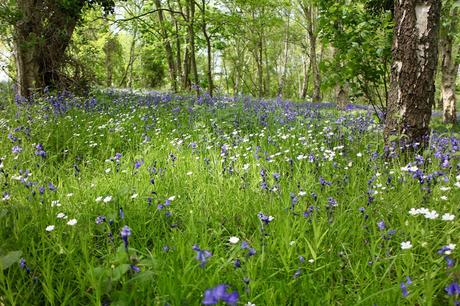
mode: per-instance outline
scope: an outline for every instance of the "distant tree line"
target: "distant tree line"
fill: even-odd
[[[385,132],[387,142],[395,140],[396,135],[405,135],[413,142],[425,144],[433,106],[439,106],[443,111],[445,122],[456,123],[456,78],[459,66],[458,13],[459,2],[454,0],[410,0],[404,1],[378,0],[176,0],[128,0],[124,1],[104,0],[4,0],[0,5],[0,34],[15,56],[11,61],[15,68],[8,72],[16,82],[18,95],[27,96],[44,88],[57,89],[68,88],[76,90],[93,86],[152,88],[162,88],[177,92],[206,92],[211,96],[217,94],[249,94],[260,98],[280,96],[286,99],[320,101],[333,100],[341,109],[349,102],[368,103],[375,107],[386,127]]]

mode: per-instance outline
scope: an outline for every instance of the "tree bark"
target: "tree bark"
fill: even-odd
[[[194,24],[195,20],[195,0],[189,0],[189,17],[188,30],[189,34],[190,50],[190,58],[191,62],[190,62],[193,75],[194,83],[195,87],[196,85],[196,91],[198,95],[199,93],[199,80],[196,59],[195,34]]]
[[[174,34],[175,38],[175,46],[176,50],[175,57],[176,79],[176,84],[180,84],[180,79],[182,76],[182,67],[181,46],[181,39],[179,31],[179,23],[172,8],[170,1],[168,0],[167,2],[168,8],[170,12],[171,19],[174,24],[175,32]]]
[[[337,81],[336,85],[334,89],[335,93],[335,101],[338,109],[339,109],[343,110],[347,104],[349,92],[349,85],[347,81],[343,82],[344,83]],[[334,58],[338,58],[340,52],[337,48],[333,47],[332,48],[332,53]],[[341,61],[337,64],[337,69],[341,70],[343,69],[343,65]]]
[[[441,0],[407,0],[405,1],[395,1],[395,23],[392,54],[393,60],[391,71],[391,81],[389,95],[388,113],[386,117],[384,131],[385,141],[388,146],[394,140],[392,135],[400,136],[405,134],[405,139],[400,140],[413,148],[424,147],[428,142],[430,122],[435,90],[434,80],[437,58],[438,34],[440,16]]]
[[[126,87],[128,84],[128,74],[132,73],[132,68],[134,64],[136,56],[135,52],[135,48],[137,39],[137,30],[138,32],[137,25],[134,29],[133,37],[131,42],[129,60],[125,70],[122,76],[119,86],[122,87]]]
[[[287,70],[289,51],[289,43],[290,23],[290,12],[291,14],[290,10],[287,15],[286,38],[285,36],[284,54],[283,63],[282,73],[279,84],[278,89],[277,96],[282,96],[283,91],[286,80]]]
[[[161,0],[155,0],[155,5],[158,12],[158,16],[160,25],[160,29],[162,38],[164,44],[168,65],[169,71],[172,88],[174,92],[177,92],[177,78],[176,67],[175,67],[173,51],[171,46],[170,39],[165,26],[163,11],[161,5]]]
[[[310,62],[311,68],[313,75],[313,85],[312,102],[321,102],[321,78],[317,61],[316,46],[317,37],[316,36],[314,22],[314,12],[313,8],[311,4],[303,4],[302,7],[307,24],[307,28],[310,50]]]
[[[304,100],[306,99],[307,94],[308,90],[309,82],[310,71],[311,65],[308,65],[306,57],[304,57],[303,62],[303,79],[301,95],[301,99]]]
[[[212,52],[211,37],[207,31],[206,12],[206,0],[202,0],[202,4],[201,8],[202,12],[202,31],[206,42],[207,56],[207,70],[208,88],[208,92],[211,97],[213,96],[213,85],[212,64]]]
[[[453,54],[453,46],[454,38],[453,33],[455,33],[457,18],[457,10],[456,8],[451,11],[451,22],[448,28],[443,28],[440,35],[441,55],[441,70],[442,74],[441,79],[441,95],[443,114],[443,119],[445,123],[450,123],[455,124],[457,120],[456,111],[456,97],[455,93],[456,85],[456,79],[459,65],[455,62]]]
[[[65,52],[70,42],[70,40],[80,16],[84,3],[80,2],[76,3],[71,12],[67,11],[61,7],[44,1],[18,0],[17,7],[20,13],[20,18],[16,23],[14,29],[13,36],[17,75],[17,93],[21,96],[28,97],[35,90],[47,87],[57,88],[61,85],[60,70],[65,59]]]

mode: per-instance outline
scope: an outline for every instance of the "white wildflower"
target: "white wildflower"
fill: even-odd
[[[237,244],[238,243],[240,239],[237,237],[233,236],[229,238],[229,243],[233,244]]]
[[[411,241],[403,241],[405,242],[401,242],[401,249],[405,250],[407,249],[411,249],[412,247]]]
[[[71,226],[75,226],[73,225],[77,224],[77,220],[76,219],[72,219],[68,221],[67,224]]]
[[[437,219],[439,216],[439,214],[434,210],[431,211],[425,214],[425,218],[430,219]]]
[[[445,221],[453,221],[455,219],[455,215],[449,213],[445,213],[444,215],[443,213],[442,220]]]

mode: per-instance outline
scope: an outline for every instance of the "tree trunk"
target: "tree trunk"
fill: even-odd
[[[66,12],[56,9],[49,19],[46,27],[42,34],[44,38],[43,45],[40,45],[40,56],[41,60],[39,59],[40,64],[39,75],[42,79],[39,83],[44,87],[54,88],[65,87],[66,85],[61,78],[61,69],[65,59],[65,52],[70,43],[74,31],[80,16],[66,15]]]
[[[183,12],[184,20],[187,25],[186,47],[184,57],[184,63],[183,72],[184,70],[183,79],[183,87],[187,90],[191,91],[191,83],[190,74],[192,70],[192,43],[191,26],[190,28],[191,20],[191,15],[189,1],[187,1],[185,7],[185,15]],[[182,6],[180,5],[180,1],[178,1],[181,10],[182,12]]]
[[[311,68],[313,75],[313,85],[312,102],[321,102],[321,79],[318,65],[317,61],[316,46],[316,36],[314,24],[314,12],[311,4],[306,4],[302,6],[303,10],[307,23],[307,29],[309,41],[310,51],[310,62]]]
[[[42,89],[46,86],[56,88],[60,86],[61,81],[59,73],[65,58],[65,52],[70,42],[71,37],[79,19],[83,3],[78,3],[74,9],[73,14],[70,14],[57,5],[53,6],[53,3],[46,5],[41,1],[21,0],[17,0],[17,7],[20,13],[20,17],[14,26],[13,36],[17,75],[17,93],[21,96],[28,97],[35,89]]]
[[[310,71],[311,65],[308,65],[306,57],[304,57],[303,62],[303,82],[302,86],[301,99],[304,100],[306,99],[307,94],[308,90],[309,82]]]
[[[189,0],[189,13],[190,11],[188,28],[190,45],[190,54],[191,62],[190,62],[193,75],[194,83],[196,87],[197,96],[199,93],[199,79],[198,75],[196,59],[195,34],[194,30],[195,12],[195,0]]]
[[[121,87],[126,87],[128,84],[127,79],[128,81],[128,75],[132,70],[132,66],[134,65],[135,57],[135,49],[137,38],[137,31],[139,30],[135,26],[133,36],[130,48],[130,55],[128,63],[124,72],[122,76],[122,78],[119,85]]]
[[[174,24],[175,32],[174,31],[175,41],[175,46],[176,50],[175,57],[176,79],[176,84],[180,84],[180,79],[182,75],[182,67],[181,46],[181,38],[179,32],[179,23],[172,8],[170,1],[168,0],[167,2],[168,8],[170,12],[171,19]]]
[[[391,136],[405,135],[404,143],[415,148],[419,146],[425,146],[428,142],[430,122],[435,90],[434,81],[436,66],[441,0],[432,0],[428,1],[418,0],[407,0],[405,1],[395,1],[395,25],[392,51],[393,61],[391,69],[391,81],[389,95],[388,113],[386,117],[384,131],[385,141],[388,146],[393,140]]]
[[[17,94],[22,97],[29,97],[34,89],[38,87],[36,83],[38,79],[38,75],[39,67],[36,59],[37,55],[36,54],[37,49],[35,44],[28,44],[29,36],[28,31],[23,31],[21,26],[17,25],[14,39],[15,57],[17,84]]]
[[[455,93],[456,85],[456,79],[458,71],[458,63],[456,63],[453,54],[453,44],[454,38],[453,34],[456,28],[457,8],[451,10],[451,22],[448,28],[443,28],[440,35],[441,55],[441,70],[442,74],[441,81],[441,95],[443,114],[443,119],[445,123],[450,123],[455,124],[457,120],[456,115],[456,97]]]
[[[208,92],[211,97],[213,96],[213,88],[212,63],[212,51],[211,38],[207,31],[206,14],[206,0],[202,0],[202,8],[201,6],[202,14],[202,29],[204,37],[206,42],[207,56],[207,70],[208,88]]]
[[[262,98],[264,94],[263,80],[263,43],[262,36],[261,33],[258,41],[256,53],[257,55],[256,59],[257,63],[257,67],[258,85],[258,98]]]
[[[170,39],[165,26],[164,19],[163,11],[161,7],[161,0],[155,0],[155,6],[158,11],[158,15],[160,26],[160,30],[166,53],[171,83],[173,91],[177,93],[177,75],[175,66],[174,59],[173,51],[171,46]]]
[[[282,72],[278,88],[277,96],[282,96],[283,91],[286,80],[287,70],[289,51],[289,41],[290,21],[290,12],[291,14],[290,10],[287,15],[287,20],[286,33],[284,51],[283,65]]]
[[[337,108],[343,110],[345,107],[347,103],[348,99],[349,85],[346,81],[343,83],[337,81],[337,83],[334,90],[335,92],[335,100]],[[340,55],[339,53],[340,51],[336,48],[332,47],[332,53],[334,58],[336,58]],[[338,65],[337,69],[342,70],[343,68],[343,63],[340,61]]]
[[[346,106],[347,105],[349,92],[348,89],[348,84],[346,83],[344,84],[338,84],[335,89],[336,96],[336,100],[337,108],[344,110]]]
[[[113,42],[112,37],[109,37],[106,42],[104,46],[103,50],[105,54],[106,82],[106,86],[108,87],[112,87],[113,79],[113,50],[114,46]]]

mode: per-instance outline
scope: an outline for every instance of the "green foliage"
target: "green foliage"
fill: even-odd
[[[325,86],[333,86],[337,83],[343,84],[347,82],[351,86],[353,95],[357,97],[363,96],[371,102],[386,105],[391,61],[391,45],[393,26],[391,14],[386,10],[377,14],[366,9],[367,1],[326,1],[319,1],[320,13],[320,35],[324,43],[330,44],[336,51],[331,58],[325,60],[322,64],[325,74]]]
[[[159,52],[155,49],[147,47],[142,48],[141,61],[142,65],[141,74],[141,80],[140,87],[149,88],[160,88],[164,83],[166,75],[166,70],[164,58],[164,54],[161,52]]]

